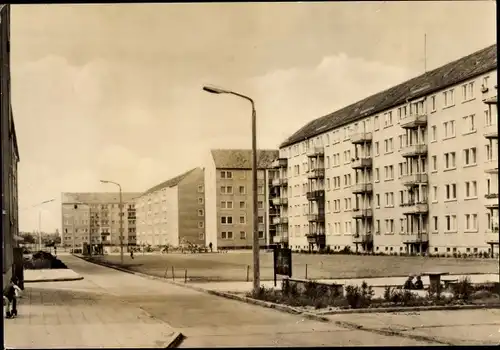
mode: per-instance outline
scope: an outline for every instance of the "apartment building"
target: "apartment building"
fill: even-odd
[[[280,177],[288,183],[285,193],[288,204],[284,216],[288,218],[289,246],[294,249],[316,249],[328,246],[332,251],[345,249],[391,253],[473,253],[491,250],[498,245],[498,203],[497,74],[497,46],[493,45],[362,100],[309,123],[286,140],[280,147],[280,158],[287,169]]]
[[[164,245],[178,246],[183,243],[190,243],[205,246],[205,209],[204,186],[204,170],[200,168],[195,168],[153,187],[136,199],[137,217],[137,237],[139,245],[165,246]]]
[[[269,204],[268,202],[270,222],[269,228],[270,242],[275,245],[287,248],[289,243],[288,230],[288,197],[287,199],[288,181],[287,166],[288,162],[287,158],[278,158],[271,163],[271,169],[269,169]]]
[[[17,241],[19,237],[18,212],[18,194],[17,173],[18,163],[20,160],[15,127],[11,102],[10,67],[10,5],[0,5],[0,115],[1,155],[2,203],[2,245],[3,267],[3,282],[5,287],[12,276],[12,269],[14,261],[13,254],[13,248],[18,246]]]
[[[91,193],[62,193],[61,207],[62,213],[62,245],[65,247],[80,249],[83,247],[83,243],[100,244],[117,247],[120,245],[120,198],[119,193],[115,192],[110,193],[106,192],[98,193],[95,192]],[[123,232],[123,244],[126,246],[136,246],[136,218],[135,199],[141,195],[141,193],[128,192],[122,192],[123,214],[122,226]]]
[[[208,244],[212,243],[214,249],[247,249],[252,248],[253,232],[252,163],[252,150],[218,149],[210,151],[205,169],[206,232]],[[268,187],[269,179],[269,171],[274,160],[278,159],[278,150],[258,150],[257,155],[258,199],[259,243],[261,247],[269,246],[273,240],[269,233],[271,216],[268,205],[270,198]]]

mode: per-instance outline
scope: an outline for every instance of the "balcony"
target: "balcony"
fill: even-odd
[[[306,234],[306,235],[308,242],[309,243],[318,244],[318,245],[322,244],[324,245],[326,241],[326,239],[325,232],[317,230],[311,230],[310,232]]]
[[[428,182],[428,176],[429,175],[421,173],[423,174],[413,174],[403,175],[401,178],[402,183],[406,186],[416,186],[419,184],[427,184]]]
[[[354,208],[352,214],[352,218],[355,219],[365,219],[372,218],[373,216],[373,212],[371,208],[364,209]]]
[[[288,182],[288,180],[285,176],[284,178],[280,178],[280,185],[283,186],[287,186]]]
[[[420,202],[418,203],[405,203],[402,205],[403,209],[403,214],[406,215],[414,215],[427,214],[429,210],[428,205],[426,202]]]
[[[274,178],[273,180],[272,178],[271,184],[272,186],[277,187],[281,185],[281,179],[279,178]]]
[[[315,201],[320,199],[324,199],[325,193],[325,191],[323,190],[313,190],[315,191],[311,191],[307,192],[306,196],[309,201]]]
[[[498,160],[496,159],[491,159],[487,161],[486,160],[485,169],[485,173],[492,174],[497,174],[498,172]]]
[[[287,158],[279,158],[272,162],[271,167],[274,168],[286,168],[288,163],[288,162]]]
[[[353,194],[357,194],[372,193],[373,191],[373,185],[370,183],[358,183],[353,185],[352,184],[351,190]]]
[[[317,169],[313,169],[307,174],[308,179],[323,179],[325,176],[325,169],[323,168],[315,168]]]
[[[486,104],[497,104],[497,96],[496,96],[489,98],[482,101]]]
[[[273,243],[276,244],[287,243],[288,241],[288,237],[287,235],[285,236],[277,235],[273,237]]]
[[[325,213],[323,212],[319,212],[321,213],[312,213],[307,215],[307,218],[309,222],[324,222],[325,218]]]
[[[280,224],[280,217],[278,216],[274,216],[276,217],[272,217],[271,223],[274,225],[276,225]]]
[[[272,201],[273,205],[287,205],[288,203],[288,199],[284,197],[276,197],[278,198],[273,198]]]
[[[372,168],[372,158],[370,157],[363,157],[361,158],[353,159],[351,163],[351,167],[354,169]]]
[[[498,125],[494,124],[496,125],[489,125],[484,127],[484,137],[488,139],[497,139],[498,137]]]
[[[369,243],[373,242],[373,235],[370,233],[355,233],[352,237],[353,243]]]
[[[356,144],[369,143],[373,142],[372,141],[373,136],[371,132],[358,132],[360,133],[355,133],[350,136],[351,143]]]
[[[280,225],[276,226],[276,232],[281,234],[282,235],[288,235],[288,226],[286,225]]]
[[[310,157],[324,157],[324,148],[322,147],[314,147],[307,151],[307,156]]]
[[[403,128],[410,129],[414,129],[418,127],[426,126],[427,124],[427,116],[426,114],[422,114],[418,115],[413,114],[409,116],[408,116],[400,121],[400,126]]]
[[[490,193],[485,195],[485,205],[487,209],[498,209],[499,207],[498,197],[498,193]]]
[[[429,241],[428,236],[428,234],[424,232],[420,233],[404,235],[403,238],[403,243],[408,244],[422,243],[426,243]]]
[[[401,150],[401,155],[404,157],[412,157],[425,156],[427,153],[427,145],[425,144],[416,144],[414,145],[409,145],[405,147]]]

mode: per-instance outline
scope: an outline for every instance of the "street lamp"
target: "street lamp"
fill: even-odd
[[[38,226],[39,250],[42,250],[42,242],[41,223],[41,209],[39,209],[38,222]],[[46,200],[37,204],[33,205],[33,207],[40,207],[45,204],[53,202],[56,199],[49,199],[51,200]]]
[[[254,292],[258,292],[260,288],[260,274],[259,249],[258,220],[258,202],[257,179],[257,157],[256,134],[256,113],[254,100],[249,97],[226,89],[211,86],[204,86],[203,90],[210,93],[217,94],[230,94],[244,99],[250,102],[252,110],[252,182],[253,204],[253,279],[253,284]]]
[[[119,231],[120,237],[119,235],[120,245],[120,258],[122,266],[124,264],[123,243],[123,210],[122,193],[122,189],[120,184],[112,181],[104,180],[100,180],[101,183],[106,184],[113,184],[119,187],[119,199],[120,219],[120,223],[119,221],[120,226]]]

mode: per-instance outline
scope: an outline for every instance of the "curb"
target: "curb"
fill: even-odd
[[[75,281],[85,279],[83,278],[85,277],[79,276],[80,277],[64,278],[46,279],[40,280],[25,280],[24,283],[35,283],[54,282]]]
[[[138,272],[128,270],[101,262],[90,261],[80,256],[79,258],[91,263],[110,268],[123,272],[154,280],[158,280],[178,286],[187,288],[208,294],[226,298],[264,307],[273,309],[284,312],[301,316],[310,319],[323,322],[331,322],[331,320],[324,316],[340,314],[386,313],[403,312],[436,311],[474,310],[475,309],[500,309],[500,304],[484,305],[485,304],[473,305],[430,306],[408,307],[375,308],[355,309],[350,309],[327,311],[322,312],[317,314],[299,310],[293,307],[260,300],[225,292],[210,290],[170,280],[156,276],[148,275]]]
[[[167,348],[177,348],[182,342],[186,337],[181,333],[179,332],[175,332],[173,338],[170,342],[166,347]]]

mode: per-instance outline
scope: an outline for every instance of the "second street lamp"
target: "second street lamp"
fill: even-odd
[[[260,288],[260,264],[259,255],[260,249],[259,245],[258,216],[258,201],[257,178],[257,170],[258,166],[257,161],[256,130],[256,113],[254,100],[249,97],[236,92],[212,86],[204,86],[203,90],[210,93],[217,94],[230,94],[245,99],[251,103],[252,113],[252,178],[253,208],[253,246],[252,244],[253,252],[253,286],[254,292],[258,292]]]
[[[120,218],[119,223],[119,232],[120,252],[120,259],[122,266],[124,263],[123,240],[123,208],[122,193],[122,189],[120,184],[112,181],[104,180],[100,180],[101,183],[107,184],[107,183],[116,185],[119,189],[119,208],[120,212],[119,214]]]

